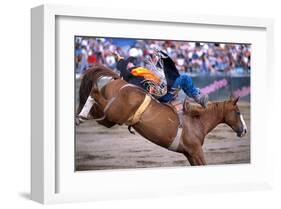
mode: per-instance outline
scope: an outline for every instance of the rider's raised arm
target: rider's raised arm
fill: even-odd
[[[116,67],[117,69],[120,73],[120,75],[123,79],[127,81],[129,79],[130,75],[130,71],[129,69],[135,66],[136,58],[132,57],[127,58],[129,59],[122,59],[118,60]]]
[[[178,70],[174,62],[164,51],[161,50],[157,52],[159,59],[157,63],[157,67],[159,67],[163,69],[166,78],[168,90],[170,90],[172,86],[175,81],[180,75]]]
[[[159,52],[160,58],[160,59],[158,63],[158,65],[162,65],[160,63],[162,60],[164,67],[163,65],[164,70],[172,70],[178,72],[178,71],[174,62],[170,56],[163,51],[162,50]]]

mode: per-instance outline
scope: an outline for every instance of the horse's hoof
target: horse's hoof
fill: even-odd
[[[132,126],[130,124],[128,127],[129,132],[134,135],[135,135],[135,132],[131,130]]]
[[[75,123],[77,126],[86,121],[87,119],[80,116],[79,116],[75,118]]]
[[[80,121],[78,117],[76,117],[75,120],[75,125],[78,126],[79,126],[81,122]]]

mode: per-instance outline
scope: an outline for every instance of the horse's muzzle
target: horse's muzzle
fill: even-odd
[[[237,136],[240,137],[242,137],[246,135],[247,131],[247,129],[245,128],[240,129],[237,133]]]

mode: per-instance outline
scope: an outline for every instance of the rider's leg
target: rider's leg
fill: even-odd
[[[168,103],[169,102],[173,100],[175,96],[175,94],[174,96],[172,92],[166,92],[168,93],[158,99],[160,102]]]
[[[196,88],[193,84],[192,78],[186,74],[181,74],[175,81],[172,87],[173,88],[178,89],[176,88],[181,88],[185,93],[187,95],[192,98],[198,103],[204,107],[206,107],[208,102],[208,96],[206,95],[201,94],[199,88]]]

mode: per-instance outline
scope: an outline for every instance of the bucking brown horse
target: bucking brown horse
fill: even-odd
[[[184,102],[182,121],[173,107],[169,105],[161,103],[148,94],[143,89],[128,83],[120,78],[119,76],[109,69],[101,65],[97,65],[85,72],[81,81],[79,94],[78,121],[82,121],[90,118],[94,119],[99,123],[107,127],[111,127],[116,124],[122,125],[125,124],[129,126],[129,130],[132,127],[141,135],[152,142],[167,149],[184,154],[187,158],[191,165],[206,165],[202,147],[203,145],[205,136],[219,124],[224,123],[231,127],[237,136],[241,137],[245,135],[247,131],[246,125],[237,105],[238,98],[232,98],[226,101],[209,103],[206,109],[186,102]]]

